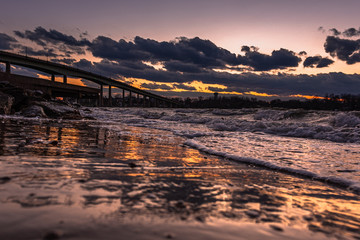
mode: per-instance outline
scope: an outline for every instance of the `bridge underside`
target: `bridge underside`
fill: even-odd
[[[6,81],[15,86],[20,87],[26,89],[35,90],[39,90],[54,97],[63,97],[77,99],[77,100],[84,99],[93,99],[93,103],[99,104],[100,90],[95,88],[80,86],[70,84],[66,84],[59,82],[51,81],[43,79],[24,76],[12,74],[8,74],[0,72],[0,81]]]
[[[63,94],[66,92],[69,94],[73,93],[79,86],[67,84],[67,77],[70,76],[85,79],[95,83],[99,84],[100,88],[97,92],[99,101],[98,102],[101,107],[104,103],[103,92],[104,85],[108,87],[108,98],[106,102],[108,106],[112,106],[114,101],[114,103],[120,100],[112,98],[112,88],[115,87],[122,90],[122,95],[121,106],[133,106],[135,101],[137,106],[155,106],[168,107],[179,106],[179,103],[175,101],[132,86],[112,79],[89,72],[64,65],[16,54],[0,51],[0,62],[5,63],[5,74],[11,77],[11,64],[29,68],[44,72],[51,75],[51,81],[47,80],[36,80],[30,87],[30,89],[39,89],[40,85],[43,87],[45,86],[50,89],[53,96],[56,94]],[[63,83],[55,82],[55,75],[63,75]],[[93,91],[95,89],[82,87],[82,90],[77,90],[86,93]],[[22,86],[24,87],[26,83],[23,81]],[[125,90],[127,94],[125,98]]]

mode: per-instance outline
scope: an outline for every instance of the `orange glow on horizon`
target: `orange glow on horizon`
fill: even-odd
[[[327,98],[317,96],[307,95],[295,94],[297,95],[290,95],[289,97],[301,98],[310,99],[325,99]]]
[[[80,78],[78,78],[68,77],[67,79],[67,83],[80,86],[89,87],[83,83]],[[41,79],[51,80],[51,76],[41,74],[37,74],[37,77]],[[63,77],[61,76],[56,76],[55,79],[56,82],[63,82]]]
[[[259,93],[254,91],[250,91],[248,92],[244,92],[244,94],[252,95],[256,96],[265,97],[277,97],[280,95],[275,94]]]

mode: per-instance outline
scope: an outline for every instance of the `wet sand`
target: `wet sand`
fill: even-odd
[[[110,131],[93,121],[70,121],[7,119],[0,118],[0,239],[271,239],[360,239],[360,196],[350,191],[319,182],[207,155],[183,145],[184,139],[163,131],[119,125],[116,131]]]

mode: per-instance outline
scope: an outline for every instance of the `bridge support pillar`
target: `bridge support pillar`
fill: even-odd
[[[78,94],[77,103],[80,103],[80,99],[82,99],[83,95],[80,91]]]
[[[129,90],[129,103],[130,107],[133,107],[132,94],[131,90],[130,92]]]
[[[64,75],[63,78],[63,83],[65,83],[66,85],[67,81],[67,75]]]
[[[122,106],[125,107],[125,91],[123,88],[122,93]]]
[[[139,92],[138,94],[137,92],[137,99],[136,103],[138,103],[135,105],[139,106],[140,102]]]
[[[9,74],[11,73],[11,67],[10,62],[6,62],[6,73]]]
[[[109,89],[107,90],[109,90],[108,95],[108,99],[109,101],[108,106],[111,107],[112,106],[112,102],[111,89],[111,85],[109,85]]]
[[[147,106],[146,105],[146,97],[147,96],[143,95],[143,107]]]
[[[98,105],[102,107],[103,105],[103,86],[104,85],[100,84],[100,89],[99,104]]]
[[[55,75],[53,73],[51,76],[51,81],[53,81],[54,83],[55,79]]]

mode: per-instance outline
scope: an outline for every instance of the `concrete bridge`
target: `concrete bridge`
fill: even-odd
[[[125,106],[125,91],[127,91],[129,96],[129,105],[132,106],[134,97],[133,94],[137,95],[135,99],[140,103],[140,96],[142,97],[142,101],[143,106],[163,106],[172,107],[181,106],[178,102],[152,93],[112,79],[107,77],[72,67],[39,59],[2,51],[0,51],[0,62],[5,63],[6,68],[5,72],[11,79],[11,64],[20,66],[40,71],[51,75],[51,81],[41,80],[42,79],[36,81],[38,86],[46,86],[55,88],[58,87],[58,89],[62,88],[63,90],[67,88],[70,92],[76,88],[80,92],[94,94],[94,88],[90,88],[73,85],[67,83],[68,76],[89,80],[90,81],[99,84],[100,88],[98,94],[98,98],[99,106],[104,106],[103,87],[108,85],[108,106],[112,106],[112,87],[122,89],[122,106]],[[55,80],[55,75],[60,75],[63,77],[63,81],[60,86]]]

